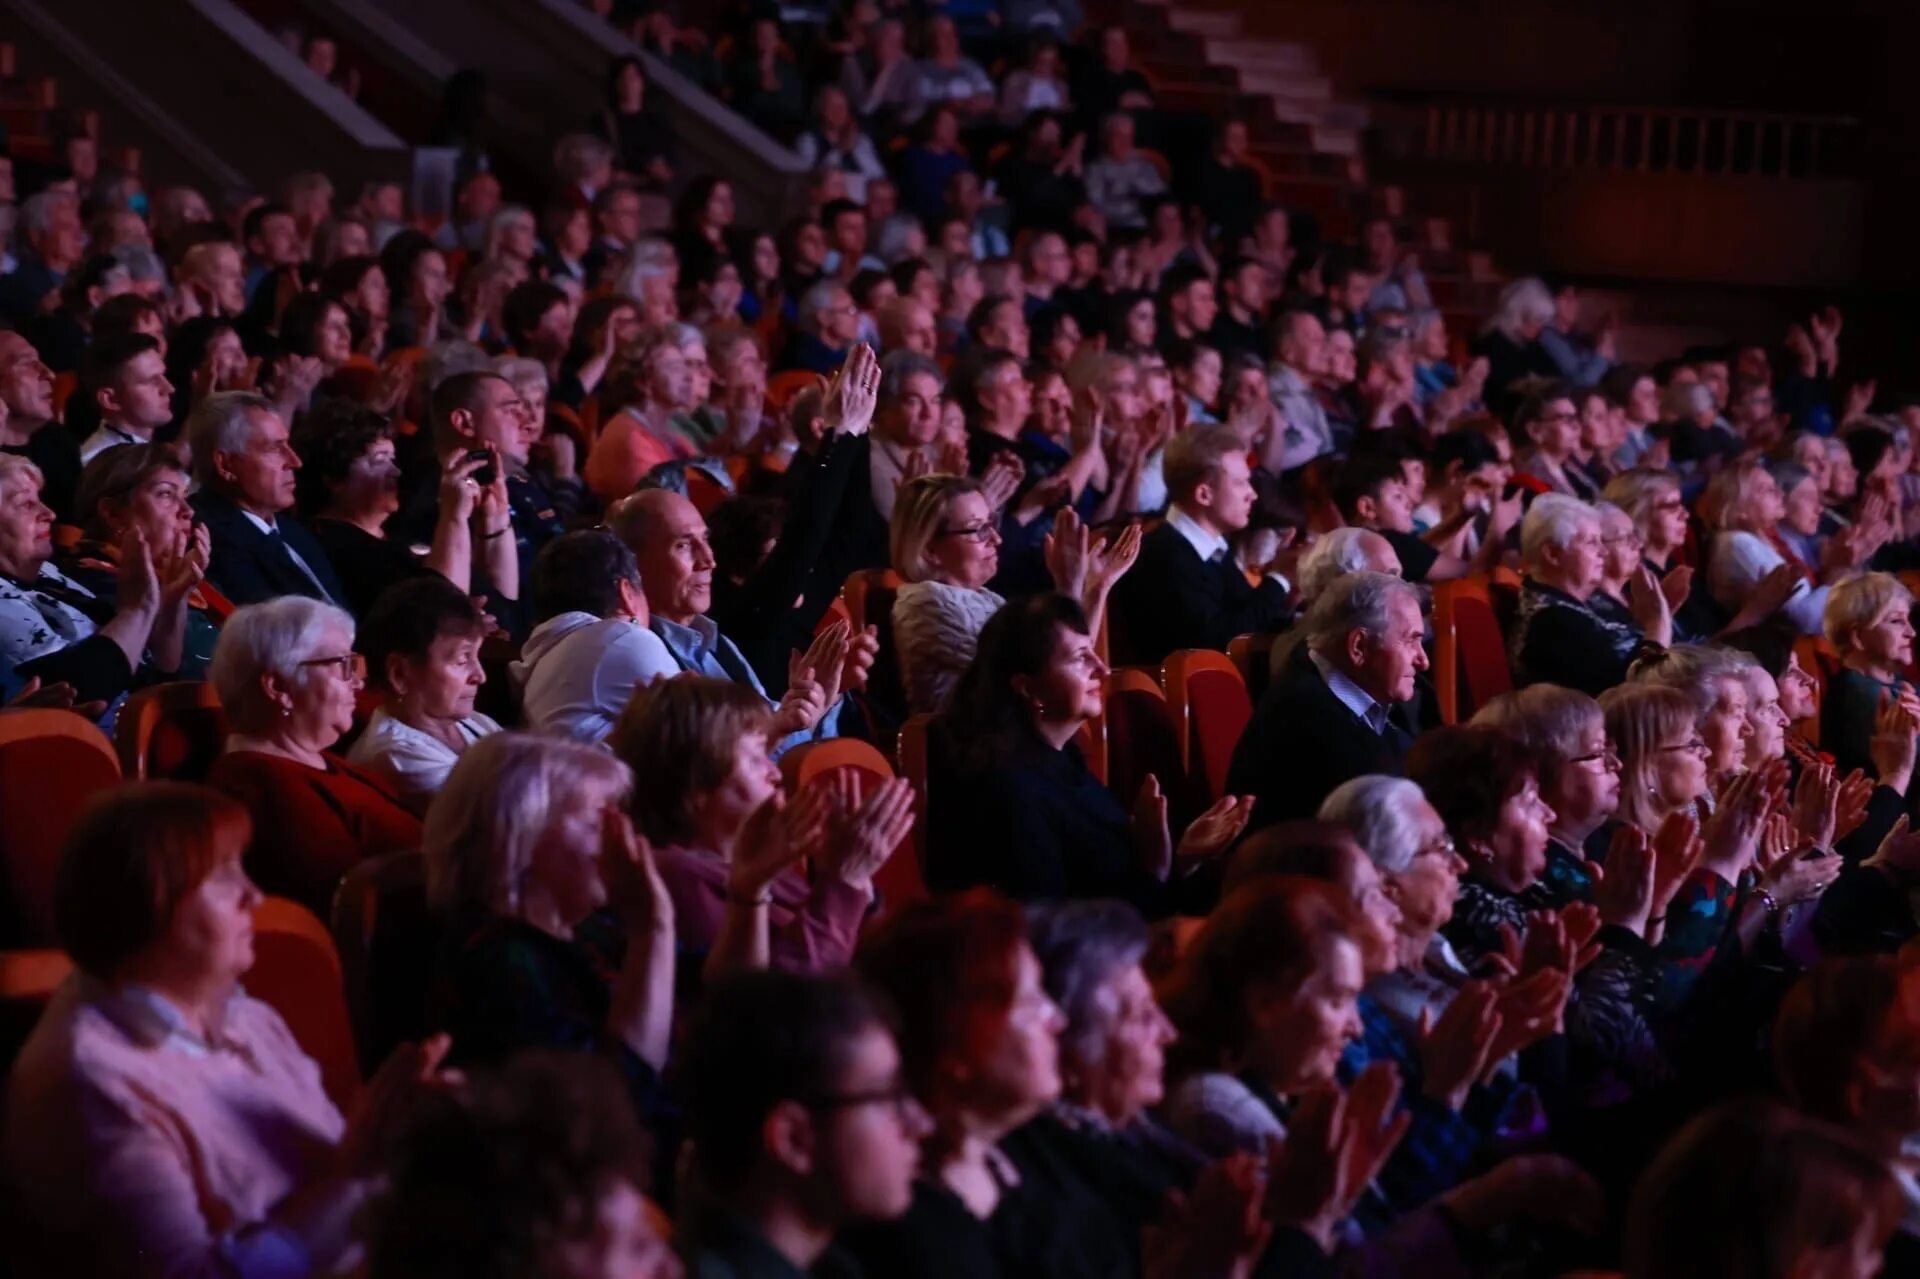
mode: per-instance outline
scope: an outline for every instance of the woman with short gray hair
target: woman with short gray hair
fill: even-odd
[[[1592,604],[1604,572],[1600,517],[1593,507],[1564,495],[1544,494],[1535,499],[1520,528],[1524,579],[1509,646],[1516,684],[1554,683],[1595,695],[1625,679],[1630,662],[1649,645],[1664,646],[1672,641],[1672,617],[1658,581],[1642,567],[1631,593],[1630,617],[1620,618],[1604,614]]]
[[[208,673],[231,729],[222,754],[208,774],[208,782],[245,803],[254,822],[254,841],[247,867],[264,890],[291,897],[326,918],[341,877],[363,858],[419,847],[421,823],[382,781],[346,761],[332,749],[354,725],[357,697],[366,675],[365,661],[354,649],[354,620],[332,604],[290,595],[237,610],[223,626]]]
[[[1474,354],[1488,360],[1488,372],[1484,386],[1484,398],[1489,407],[1504,417],[1518,399],[1511,387],[1529,379],[1557,380],[1562,376],[1558,365],[1538,339],[1556,316],[1553,296],[1542,281],[1530,277],[1513,281],[1501,291],[1494,314],[1474,345]]]

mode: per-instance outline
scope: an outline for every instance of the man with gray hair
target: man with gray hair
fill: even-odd
[[[26,200],[21,209],[19,228],[24,245],[17,268],[0,279],[0,315],[17,325],[54,306],[67,272],[79,263],[87,248],[77,200],[69,194],[44,190]]]
[[[199,490],[191,503],[212,537],[207,580],[233,604],[245,605],[294,594],[336,604],[347,597],[320,543],[296,521],[277,518],[293,506],[299,459],[290,445],[288,426],[267,398],[251,392],[220,392],[209,396],[190,413],[185,428]]]
[[[830,377],[843,363],[859,332],[860,312],[847,288],[836,280],[824,279],[810,287],[800,300],[798,311],[801,328],[791,339],[781,364],[782,369],[809,371]]]
[[[1297,592],[1302,605],[1309,605],[1335,579],[1350,573],[1365,571],[1403,577],[1402,565],[1393,547],[1381,534],[1365,528],[1344,526],[1329,532],[1317,540],[1299,562]]]
[[[1228,793],[1256,795],[1255,826],[1314,816],[1326,794],[1347,780],[1365,774],[1397,774],[1418,730],[1413,703],[1417,675],[1428,668],[1418,590],[1395,576],[1365,570],[1336,578],[1321,593],[1301,620],[1286,655],[1233,755],[1227,783]]]

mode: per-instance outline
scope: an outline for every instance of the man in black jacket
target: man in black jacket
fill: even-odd
[[[301,464],[290,444],[287,424],[265,397],[249,392],[222,392],[210,396],[193,410],[186,427],[199,492],[191,503],[209,531],[212,550],[206,580],[235,605],[248,605],[288,594],[344,605],[345,594],[328,558],[314,537],[294,520],[280,518],[295,502],[295,473]]]
[[[1175,650],[1198,648],[1224,650],[1237,634],[1279,630],[1291,619],[1286,582],[1270,571],[1258,587],[1250,585],[1230,554],[1228,538],[1248,524],[1254,500],[1244,444],[1230,428],[1202,425],[1175,437],[1166,447],[1163,470],[1171,502],[1165,522],[1146,537],[1137,563],[1117,585],[1113,599],[1113,650],[1119,663],[1157,665]]]
[[[1418,730],[1411,702],[1417,674],[1429,666],[1423,645],[1424,627],[1417,590],[1399,578],[1370,571],[1340,576],[1321,593],[1302,620],[1289,657],[1256,710],[1231,760],[1227,786],[1229,793],[1256,795],[1253,825],[1313,817],[1327,794],[1344,782],[1364,774],[1397,774]]]

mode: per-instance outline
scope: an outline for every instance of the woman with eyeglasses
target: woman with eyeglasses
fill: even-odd
[[[183,661],[188,597],[198,585],[207,562],[204,545],[189,538],[171,546],[153,546],[137,528],[124,533],[113,600],[104,600],[53,567],[52,511],[41,499],[42,473],[33,463],[13,455],[0,453],[0,693],[10,694],[31,680],[71,686],[76,702],[111,704],[133,687],[143,670],[176,671]]]
[[[1707,567],[1708,590],[1725,613],[1751,613],[1744,605],[1762,595],[1774,606],[1772,612],[1802,635],[1819,635],[1822,615],[1832,585],[1858,571],[1879,545],[1879,522],[1866,520],[1828,539],[1817,562],[1806,562],[1779,531],[1789,511],[1779,484],[1761,461],[1750,458],[1727,467],[1715,475],[1701,501],[1701,514],[1716,531]],[[1767,619],[1745,617],[1745,625]]]
[[[1520,542],[1524,579],[1509,645],[1516,684],[1553,683],[1595,695],[1622,682],[1633,659],[1650,646],[1664,646],[1672,641],[1672,617],[1660,583],[1645,568],[1637,569],[1624,617],[1595,605],[1607,570],[1601,519],[1589,505],[1561,494],[1544,494],[1536,498],[1521,524]]]
[[[995,613],[980,634],[977,653],[955,690],[952,707],[932,723],[926,880],[937,891],[989,885],[1021,901],[1111,897],[1127,901],[1150,917],[1167,915],[1188,896],[1190,872],[1225,851],[1245,827],[1252,807],[1249,797],[1227,796],[1193,822],[1175,844],[1169,829],[1167,797],[1151,777],[1134,797],[1132,812],[1090,772],[1076,742],[1084,725],[1102,713],[1106,664],[1096,652],[1085,614],[1078,603],[1059,595],[1035,595],[1007,605]]]
[[[980,632],[1006,601],[987,586],[999,570],[1000,528],[985,494],[971,478],[934,474],[907,481],[896,498],[890,533],[893,566],[906,583],[897,594],[892,614],[893,643],[909,708],[914,714],[945,711],[962,674],[973,660]],[[1137,530],[1129,528],[1109,547],[1105,537],[1091,537],[1069,510],[1061,512],[1047,541],[1047,564],[1058,591],[1081,602],[1091,631],[1097,633],[1111,588],[1132,564],[1140,541]]]
[[[312,599],[288,596],[237,610],[222,629],[208,673],[230,726],[224,752],[209,772],[207,782],[239,799],[248,809],[255,830],[247,868],[265,891],[294,898],[325,919],[341,876],[361,859],[419,847],[422,824],[383,782],[334,753],[333,748],[353,726],[357,696],[366,676],[365,659],[354,650],[354,621],[341,609]]]
[[[1581,418],[1569,388],[1554,384],[1527,397],[1517,408],[1514,420],[1520,434],[1531,444],[1515,472],[1545,485],[1548,491],[1587,501],[1598,496],[1599,485],[1579,463],[1578,454],[1582,432]]]

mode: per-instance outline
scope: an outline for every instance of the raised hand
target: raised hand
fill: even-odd
[[[1726,789],[1702,830],[1705,847],[1703,863],[1729,882],[1734,882],[1755,857],[1762,824],[1768,810],[1769,770],[1757,769],[1738,775]]]
[[[853,642],[850,624],[844,620],[834,622],[816,635],[805,654],[791,654],[789,661],[789,696],[796,685],[813,685],[818,695],[818,709],[811,708],[812,695],[807,696],[812,718],[786,731],[791,732],[811,730],[825,712],[839,697],[842,681],[845,675]]]
[[[1869,744],[1869,756],[1880,782],[1904,794],[1910,784],[1916,761],[1916,744],[1920,739],[1920,709],[1906,699],[1883,693],[1876,718],[1874,735]]]
[[[880,644],[875,626],[869,625],[849,634],[845,659],[838,687],[843,690],[856,690],[866,687],[870,673],[879,653]]]
[[[1482,1083],[1511,1055],[1561,1031],[1564,1008],[1572,990],[1572,977],[1568,972],[1557,969],[1544,969],[1525,979],[1508,983],[1498,991],[1495,1005],[1499,1018],[1499,1028],[1488,1054],[1488,1067],[1481,1078]]]
[[[820,845],[833,815],[833,798],[826,786],[807,786],[789,804],[778,793],[754,812],[743,826],[729,866],[728,895],[739,901],[753,901],[762,898],[770,885],[811,850]]]
[[[1630,612],[1648,640],[1663,646],[1672,642],[1672,619],[1670,607],[1663,583],[1642,563],[1629,579],[1628,600]]]
[[[179,603],[193,593],[203,581],[210,558],[210,532],[204,524],[196,523],[181,545],[169,549],[156,558],[156,568],[162,603]]]
[[[859,435],[868,432],[877,403],[877,393],[880,374],[878,358],[870,346],[862,342],[855,346],[833,378],[823,402],[823,411],[833,434]]]
[[[1654,834],[1655,880],[1651,919],[1663,918],[1669,905],[1688,876],[1695,870],[1704,855],[1704,845],[1700,838],[1698,817],[1690,807],[1669,815]]]
[[[1238,796],[1227,795],[1215,802],[1189,825],[1183,834],[1176,852],[1176,860],[1186,863],[1196,863],[1222,854],[1237,840],[1248,824],[1256,800],[1252,795]]]
[[[1088,580],[1097,555],[1093,535],[1069,505],[1062,509],[1043,541],[1043,559],[1058,593],[1076,601],[1084,601],[1087,597]]]
[[[977,482],[990,510],[996,517],[1017,492],[1025,474],[1024,464],[1008,450],[1000,450],[990,461]]]
[[[1131,568],[1137,560],[1143,540],[1142,527],[1136,523],[1129,523],[1096,557],[1095,577],[1097,591],[1103,597]]]
[[[1461,988],[1436,1023],[1427,1009],[1422,1011],[1419,1039],[1424,1091],[1428,1097],[1458,1112],[1464,1105],[1471,1087],[1485,1075],[1501,1025],[1495,993],[1485,981],[1472,981]]]
[[[828,705],[822,685],[810,676],[804,675],[790,680],[788,688],[774,714],[770,732],[776,738],[783,738],[794,733],[811,731],[825,714]]]
[[[1159,1224],[1147,1227],[1143,1235],[1143,1279],[1241,1279],[1249,1275],[1271,1236],[1272,1227],[1264,1221],[1262,1207],[1267,1184],[1259,1159],[1250,1153],[1238,1152],[1201,1169],[1188,1192],[1170,1191]]]
[[[398,1047],[359,1091],[336,1153],[338,1167],[350,1176],[371,1176],[387,1164],[393,1142],[418,1113],[430,1094],[456,1088],[465,1083],[459,1073],[442,1068],[452,1045],[451,1037],[443,1033]]]
[[[131,527],[121,540],[116,595],[120,612],[153,612],[161,603],[161,588],[150,547],[144,534],[138,527]]]
[[[1677,565],[1659,579],[1660,590],[1667,603],[1670,612],[1676,612],[1684,605],[1690,594],[1694,573],[1693,567],[1688,565]]]
[[[491,466],[498,468],[497,456],[489,449],[485,458],[474,458],[464,451],[442,466],[437,507],[445,515],[464,523],[471,518],[478,504],[481,488],[476,477],[481,469]]]

